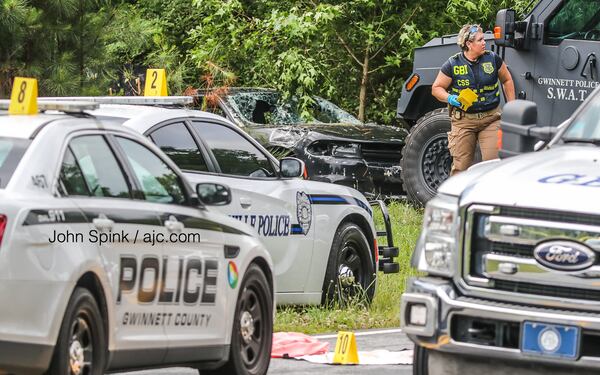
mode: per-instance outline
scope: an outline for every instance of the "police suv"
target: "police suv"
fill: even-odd
[[[415,374],[437,374],[441,368],[451,368],[463,373],[493,373],[497,370],[522,374],[537,373],[554,374],[598,372],[600,367],[600,195],[600,92],[597,88],[577,112],[560,129],[537,126],[537,104],[519,100],[505,105],[502,121],[504,156],[530,150],[538,139],[550,140],[543,150],[496,161],[482,163],[444,183],[435,198],[427,204],[422,231],[413,258],[413,266],[427,275],[411,279],[402,298],[401,317],[403,329],[415,343]]]
[[[146,138],[114,121],[89,115],[99,105],[92,103],[39,103],[39,109],[47,112],[29,116],[15,116],[0,112],[0,373],[101,374],[109,370],[182,364],[207,369],[212,373],[265,374],[269,365],[274,301],[271,257],[247,225],[207,208],[206,204],[227,204],[231,197],[226,187],[212,183],[198,184],[196,193],[187,184],[177,166]]]
[[[136,97],[90,97],[73,99],[94,101],[102,104],[93,114],[120,123],[145,135],[164,151],[183,171],[191,183],[212,182],[229,186],[232,192],[232,203],[215,208],[244,224],[251,226],[265,244],[273,260],[277,304],[317,304],[358,294],[371,300],[375,290],[379,251],[372,210],[366,198],[359,191],[344,186],[301,179],[305,169],[303,161],[293,158],[285,158],[280,162],[253,139],[225,118],[206,112],[170,107],[192,102],[192,97],[168,97],[158,98]],[[392,247],[390,234],[387,247],[382,247],[382,269],[386,272],[398,272],[398,264],[391,261],[398,253],[398,248]]]

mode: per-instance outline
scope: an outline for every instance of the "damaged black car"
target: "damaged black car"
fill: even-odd
[[[400,166],[401,152],[407,133],[405,129],[389,126],[363,123],[331,102],[319,97],[313,97],[314,103],[310,109],[309,121],[303,120],[298,108],[294,99],[284,101],[276,90],[249,88],[229,88],[225,90],[197,91],[198,102],[202,109],[219,114],[242,128],[279,159],[288,156],[297,157],[306,163],[308,179],[334,183],[352,187],[368,195],[403,195]]]

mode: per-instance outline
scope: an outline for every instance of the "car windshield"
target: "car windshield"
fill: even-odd
[[[5,188],[18,164],[31,141],[27,139],[15,138],[0,137],[0,188]]]
[[[573,120],[562,135],[562,140],[568,142],[579,142],[600,143],[600,95],[596,95]]]
[[[225,98],[228,103],[244,120],[255,124],[274,125],[288,125],[308,123],[341,123],[362,124],[359,120],[327,100],[317,97],[313,97],[315,103],[309,110],[309,119],[304,121],[298,109],[298,101],[295,97],[287,101],[283,101],[279,93],[268,91],[258,91],[256,92],[241,92],[230,94]]]

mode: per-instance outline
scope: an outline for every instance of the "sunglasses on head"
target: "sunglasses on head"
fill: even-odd
[[[470,39],[472,35],[477,33],[479,29],[479,26],[475,25],[472,25],[469,30],[469,31],[467,35],[466,41],[470,41]]]

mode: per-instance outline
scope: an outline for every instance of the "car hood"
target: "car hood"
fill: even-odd
[[[598,214],[600,210],[600,200],[596,199],[600,191],[600,148],[596,146],[556,146],[552,149],[509,158],[502,161],[484,163],[481,167],[475,167],[448,180],[440,187],[439,192],[450,195],[460,196],[461,204],[482,203],[506,206],[514,206]]]
[[[362,125],[346,124],[342,123],[338,124],[316,124],[285,125],[274,127],[254,127],[248,131],[252,134],[260,134],[265,137],[270,138],[286,135],[297,139],[309,136],[321,139],[325,138],[334,140],[370,142],[399,143],[403,144],[408,133],[405,129],[397,127],[378,125]]]

